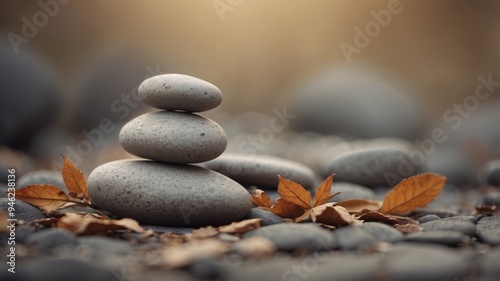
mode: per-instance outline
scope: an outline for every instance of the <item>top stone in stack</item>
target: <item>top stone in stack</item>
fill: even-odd
[[[141,84],[138,91],[139,95],[146,104],[167,111],[159,111],[142,115],[126,124],[120,132],[120,143],[125,150],[134,155],[158,161],[173,163],[198,163],[211,160],[222,154],[227,145],[227,137],[222,127],[213,121],[202,116],[192,113],[209,110],[218,106],[222,100],[222,93],[217,87],[210,83],[194,77],[180,74],[165,74],[149,78]]]

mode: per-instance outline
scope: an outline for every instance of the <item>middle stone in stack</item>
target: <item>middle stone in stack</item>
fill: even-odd
[[[227,138],[223,129],[216,122],[191,112],[207,111],[219,105],[223,99],[219,89],[210,83],[190,76],[177,74],[166,74],[150,78],[143,82],[139,88],[139,95],[146,104],[165,110],[142,115],[125,124],[120,133],[120,143],[125,150],[134,155],[155,161],[136,160],[118,161],[108,163],[95,169],[89,178],[89,190],[93,196],[92,200],[99,206],[117,215],[134,218],[144,223],[150,224],[194,227],[208,225],[220,225],[243,219],[252,207],[250,196],[244,188],[234,181],[216,172],[188,164],[212,160],[222,154],[227,144]]]

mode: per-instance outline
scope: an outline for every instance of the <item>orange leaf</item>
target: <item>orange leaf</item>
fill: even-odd
[[[446,178],[440,175],[432,173],[427,173],[414,176],[403,180],[387,194],[384,200],[380,211],[389,214],[401,214],[410,212],[420,207],[423,207],[434,200],[439,194],[445,183]]]
[[[55,186],[50,184],[37,184],[35,185],[30,185],[24,188],[19,189],[15,191],[15,197],[24,201],[41,209],[46,213],[49,213],[59,208],[68,202],[69,200],[66,194],[62,190]]]
[[[127,229],[139,233],[143,233],[146,231],[135,220],[128,218],[117,220],[103,219],[97,218],[90,216],[85,216],[73,213],[68,213],[58,221],[58,227],[68,230],[76,234],[85,234],[104,235],[113,230],[120,230]]]
[[[261,207],[269,208],[272,206],[272,202],[270,198],[268,196],[263,190],[257,189],[255,192],[255,194],[252,194],[252,201],[256,206]]]
[[[260,222],[263,220],[259,218],[254,218],[256,219],[248,219],[238,222],[234,222],[228,225],[222,226],[219,227],[218,230],[223,233],[231,233],[242,234],[260,227]]]
[[[304,209],[308,209],[311,208],[311,198],[310,193],[299,184],[278,175],[279,179],[278,192],[282,199],[288,201],[286,202],[292,203]]]
[[[306,220],[310,217],[312,217],[313,222],[317,221],[316,220],[315,215],[314,217],[313,209],[307,209],[309,210],[305,210],[304,214],[296,218],[295,218],[294,222],[298,223]]]
[[[374,211],[378,211],[380,207],[381,202],[377,201],[358,199],[349,199],[351,200],[347,200],[340,202],[337,203],[337,206],[341,206],[345,208],[346,208],[349,213],[358,213],[365,209],[367,210]]]
[[[62,176],[68,190],[72,194],[77,194],[77,196],[73,196],[78,199],[78,195],[81,194],[85,202],[89,202],[89,197],[86,182],[82,172],[70,159],[65,156],[66,155],[61,154],[64,161],[62,169]]]
[[[304,209],[300,207],[281,198],[278,198],[273,206],[271,206],[270,211],[279,216],[286,218],[290,218],[294,219],[300,216],[304,213]]]
[[[331,187],[333,182],[333,178],[335,174],[336,173],[332,173],[332,175],[331,175],[324,180],[316,190],[316,192],[314,196],[314,203],[313,207],[315,207],[325,203],[329,201],[330,199],[339,194],[340,193],[336,193],[332,195],[329,195],[331,190]]]
[[[343,207],[334,205],[334,203],[328,203],[319,206],[312,209],[316,218],[316,222],[331,225],[340,225],[342,226],[344,225],[359,224],[363,222],[355,218]]]

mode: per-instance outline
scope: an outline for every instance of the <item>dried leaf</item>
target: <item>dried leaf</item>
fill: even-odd
[[[350,213],[358,213],[362,211],[363,210],[378,211],[380,207],[381,202],[377,201],[370,200],[356,199],[352,199],[343,201],[337,203],[337,206],[341,206],[345,208]]]
[[[337,206],[333,203],[329,203],[325,204],[319,206],[312,209],[316,218],[316,222],[330,225],[341,226],[346,225],[359,224],[363,222],[357,219],[350,214],[344,207]]]
[[[9,222],[7,221],[8,219],[9,218],[7,213],[2,210],[0,210],[0,233],[9,233],[10,231],[8,228],[8,226]]]
[[[380,210],[381,212],[389,214],[401,214],[410,212],[420,207],[423,207],[434,200],[439,194],[445,183],[446,178],[437,174],[429,173],[414,176],[403,180],[386,195]]]
[[[257,189],[256,191],[255,189],[255,194],[252,194],[252,201],[256,206],[261,207],[269,208],[272,206],[272,202],[270,198],[268,196],[263,190]]]
[[[256,218],[252,219],[248,219],[238,222],[234,222],[228,225],[222,226],[219,227],[218,230],[223,233],[232,233],[241,234],[256,229],[260,227],[260,222],[263,220],[259,218]]]
[[[314,223],[316,219],[312,210],[313,209],[308,209],[306,210],[305,210],[304,214],[296,218],[295,218],[294,222],[297,223],[307,220],[311,216]]]
[[[221,256],[223,255],[231,249],[231,244],[212,238],[213,239],[193,240],[187,243],[177,245],[173,245],[165,248],[162,254],[163,260],[166,265],[171,268],[178,268],[187,266],[198,259],[211,258]]]
[[[279,179],[278,192],[282,199],[286,200],[287,202],[292,203],[304,209],[308,209],[312,207],[311,204],[311,198],[310,194],[304,187],[299,184],[278,175]]]
[[[211,226],[206,226],[208,227],[203,227],[195,230],[191,232],[188,236],[189,239],[204,239],[206,238],[213,237],[219,234],[219,231],[215,228]]]
[[[398,220],[395,219],[385,214],[378,212],[366,210],[363,210],[357,218],[366,222],[379,222],[391,225],[395,225],[399,223]]]
[[[69,200],[66,194],[62,190],[55,186],[50,184],[36,184],[34,185],[30,185],[24,188],[19,189],[15,191],[16,198],[20,199],[43,210],[45,213],[49,213],[61,207],[66,204]]]
[[[273,255],[277,250],[277,249],[274,243],[268,239],[263,237],[255,236],[256,237],[251,237],[238,242],[234,246],[235,251],[239,254],[245,257],[259,258],[264,257],[269,257]]]
[[[59,218],[58,218],[50,217],[52,218],[48,218],[38,219],[30,222],[29,224],[36,227],[37,226],[52,227],[56,227],[59,220]]]
[[[336,173],[332,173],[332,175],[331,175],[324,180],[316,190],[316,192],[314,196],[314,202],[313,207],[315,207],[323,204],[327,202],[335,196],[341,193],[338,192],[332,195],[329,195],[331,190],[331,187],[333,182],[333,178],[335,174]]]
[[[478,214],[484,214],[491,215],[500,214],[500,209],[499,207],[498,209],[496,205],[483,205],[481,206],[476,206],[475,209]]]
[[[79,235],[85,235],[89,234],[98,235],[104,235],[111,231],[116,230],[130,230],[139,233],[143,233],[146,231],[135,220],[128,218],[118,220],[102,219],[96,218],[92,216],[83,216],[78,214],[72,213],[67,213],[64,217],[60,218],[58,222],[58,227],[65,229]]]
[[[273,213],[284,218],[290,218],[294,219],[304,214],[304,209],[300,207],[281,198],[278,198],[275,202],[275,203],[270,209]]]
[[[76,194],[76,196],[71,196],[78,199],[83,198],[84,202],[89,202],[89,196],[87,187],[85,179],[80,169],[68,158],[64,155],[62,155],[64,161],[62,169],[62,176],[68,190],[72,194]]]
[[[397,225],[394,227],[404,234],[405,234],[417,232],[421,232],[423,229],[420,225],[408,223],[409,224]]]

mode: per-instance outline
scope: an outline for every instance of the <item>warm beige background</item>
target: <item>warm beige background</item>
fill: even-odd
[[[148,56],[152,63],[159,63],[163,71],[186,73],[203,78],[219,86],[225,95],[222,109],[231,112],[260,109],[267,112],[290,88],[299,81],[327,67],[342,67],[347,64],[338,46],[343,41],[352,44],[356,25],[362,28],[372,17],[369,11],[386,8],[388,0],[366,1],[334,0],[282,0],[278,1],[260,0],[243,0],[221,20],[211,0],[115,1],[73,1],[61,7],[59,12],[24,48],[36,49],[47,56],[66,81],[70,81],[79,68],[94,57],[118,46],[136,49]],[[403,12],[393,16],[390,24],[358,55],[354,55],[352,65],[371,65],[411,87],[421,96],[443,110],[473,91],[477,76],[499,70],[498,56],[500,47],[500,3],[496,1],[412,1],[402,0]],[[4,34],[11,32],[20,33],[23,16],[31,17],[40,8],[35,1],[3,1],[0,5],[0,31]],[[237,1],[219,0],[224,3]]]

